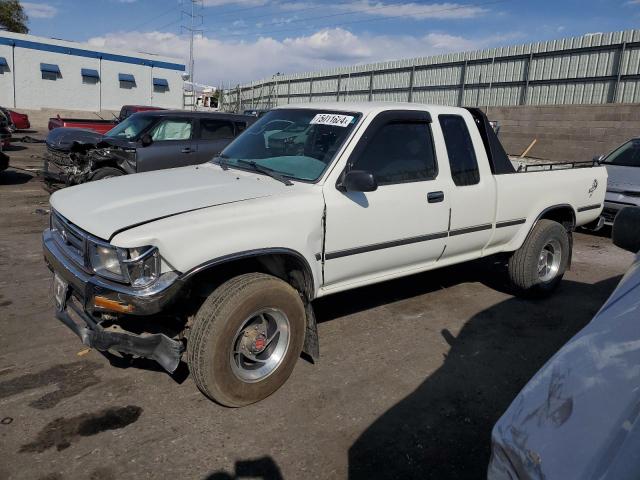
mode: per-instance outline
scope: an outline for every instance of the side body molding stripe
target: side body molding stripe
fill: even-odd
[[[325,259],[329,260],[348,256],[363,253],[389,248],[438,239],[445,238],[449,234],[445,231],[432,234],[409,238],[374,244],[366,246],[352,248],[333,252],[329,252],[325,254]]]
[[[582,212],[592,210],[601,208],[601,204],[593,204],[595,205],[591,205],[580,207],[578,208],[578,212]]]
[[[331,252],[325,253],[325,260],[329,260],[383,249],[396,247],[448,237],[462,235],[492,229],[494,224],[483,224],[481,225],[467,227],[459,229],[440,232],[421,236],[413,237],[357,247]],[[527,219],[515,219],[513,220],[501,221],[496,224],[496,228],[500,228],[524,224]]]

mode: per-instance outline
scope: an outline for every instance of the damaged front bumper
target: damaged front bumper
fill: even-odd
[[[175,272],[166,272],[151,286],[144,289],[137,289],[103,279],[87,272],[78,266],[63,253],[54,238],[51,230],[46,230],[43,235],[43,246],[45,262],[56,277],[54,288],[56,292],[56,317],[81,338],[83,344],[101,351],[114,350],[123,353],[155,360],[165,369],[170,372],[174,372],[180,361],[184,348],[183,343],[162,333],[136,333],[122,329],[117,323],[108,325],[102,314],[112,315],[109,305],[125,308],[128,313],[138,316],[147,316],[159,313],[176,298],[183,284]]]

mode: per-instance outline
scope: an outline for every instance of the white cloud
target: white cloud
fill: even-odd
[[[357,11],[371,15],[390,17],[407,17],[420,20],[427,19],[464,19],[475,18],[488,12],[488,10],[477,6],[446,2],[442,3],[425,4],[412,2],[391,4],[383,2],[377,2],[369,0],[355,0],[344,4],[338,5],[342,8],[356,12]]]
[[[195,39],[195,78],[198,83],[226,86],[269,77],[277,72],[286,73],[305,72],[338,66],[424,56],[483,48],[499,45],[520,36],[516,33],[474,39],[465,37],[433,32],[420,36],[383,36],[357,35],[344,28],[322,29],[311,35],[294,37],[278,40],[268,37],[262,37],[254,41],[238,41],[204,37]],[[88,42],[94,46],[129,50],[133,44],[138,50],[185,60],[188,56],[188,38],[171,33],[155,32],[115,32],[104,36],[91,38]]]
[[[32,18],[52,18],[56,16],[58,12],[57,8],[54,7],[48,4],[43,3],[21,2],[26,14]]]
[[[250,6],[260,6],[268,4],[270,0],[203,0],[203,5],[206,7],[211,7],[227,5]]]

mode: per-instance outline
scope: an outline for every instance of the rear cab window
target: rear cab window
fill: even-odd
[[[443,134],[448,156],[452,178],[456,186],[466,186],[478,184],[480,180],[478,164],[473,143],[465,121],[463,117],[458,115],[439,115],[439,121]]]

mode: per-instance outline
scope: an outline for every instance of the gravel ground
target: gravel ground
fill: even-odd
[[[186,374],[171,377],[147,361],[125,367],[94,350],[86,351],[76,337],[53,317],[50,274],[42,260],[40,236],[47,223],[47,195],[39,178],[27,172],[40,167],[41,144],[17,144],[9,153],[13,165],[28,171],[10,170],[0,174],[0,456],[0,479],[220,479],[434,478],[438,479],[483,478],[489,458],[491,427],[531,375],[595,314],[633,258],[612,245],[606,235],[576,234],[573,266],[555,296],[533,302],[508,295],[501,270],[485,262],[443,269],[322,299],[316,303],[322,359],[315,366],[301,359],[287,384],[264,402],[240,409],[226,409],[204,398]]]

